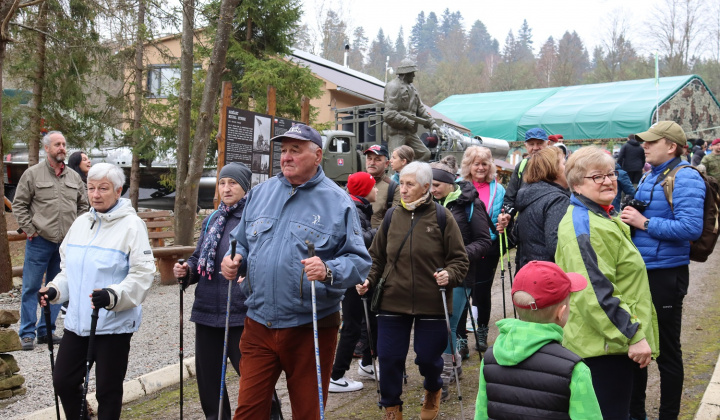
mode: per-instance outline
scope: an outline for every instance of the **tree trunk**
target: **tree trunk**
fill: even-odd
[[[36,33],[37,65],[34,76],[32,100],[33,104],[30,115],[30,127],[29,154],[28,158],[29,166],[35,165],[39,162],[40,136],[42,125],[43,94],[45,79],[46,55],[46,35],[42,32],[47,32],[47,2],[42,2],[39,7],[38,16],[36,27],[41,31]]]
[[[194,0],[183,0],[183,26],[181,50],[181,76],[179,98],[179,113],[178,128],[176,189],[185,183],[187,177],[190,146],[190,128],[192,84],[194,52],[194,12],[195,4]],[[194,224],[185,217],[174,217],[174,232],[181,232],[185,235],[177,235],[175,239],[178,245],[192,245]],[[176,199],[174,208],[175,214],[182,213],[182,200]],[[183,231],[184,224],[190,228]]]
[[[0,294],[9,291],[12,287],[12,270],[9,243],[7,233],[7,228],[5,207],[4,202],[0,207]],[[1,116],[2,104],[2,77],[0,77],[0,157],[5,155],[2,134],[2,120]],[[6,47],[6,42],[0,38],[0,75],[2,73]],[[0,173],[4,174],[5,170],[3,160],[0,158]],[[0,196],[4,196],[4,182],[0,182]]]
[[[140,0],[138,5],[137,24],[137,35],[135,49],[135,73],[134,81],[135,85],[133,111],[133,129],[132,133],[133,145],[133,153],[130,177],[129,194],[132,205],[136,210],[138,209],[139,191],[139,160],[140,162],[139,150],[141,142],[142,102],[144,92],[143,85],[143,59],[145,32],[145,22],[146,5],[145,0]]]
[[[4,202],[0,206],[0,294],[9,291],[12,287],[12,270],[8,237],[7,236],[7,228],[5,207]],[[2,75],[7,42],[10,41],[7,29],[7,24],[11,20],[17,9],[19,2],[12,0],[0,0],[0,28],[0,75]],[[2,137],[2,110],[3,78],[0,76],[0,174],[5,175],[5,169],[2,157],[5,155],[4,145],[4,140]],[[4,182],[0,182],[0,196],[4,196]]]
[[[235,9],[240,5],[241,0],[222,0],[220,8],[219,23],[204,87],[191,155],[189,161],[188,174],[184,182],[178,185],[176,194],[175,217],[184,221],[175,232],[177,243],[187,244],[191,243],[194,224],[186,222],[194,220],[197,204],[199,183],[204,166],[205,158],[210,141],[210,135],[213,125],[213,119],[216,109],[222,73],[225,67],[225,63]]]

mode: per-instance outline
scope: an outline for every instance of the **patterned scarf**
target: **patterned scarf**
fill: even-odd
[[[414,211],[420,204],[423,204],[429,197],[430,193],[429,191],[425,193],[418,199],[410,203],[405,203],[401,198],[401,205],[406,209],[410,211]]]
[[[218,215],[205,234],[198,262],[198,273],[202,276],[210,279],[215,270],[214,264],[215,264],[216,251],[224,232],[228,216],[233,214],[243,200],[242,199],[229,208],[225,203],[221,202],[217,211]]]

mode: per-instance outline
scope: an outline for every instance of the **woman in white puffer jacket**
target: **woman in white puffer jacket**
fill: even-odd
[[[95,354],[98,412],[100,418],[120,419],[122,405],[123,382],[127,368],[131,336],[139,328],[142,316],[142,304],[152,283],[155,270],[154,258],[148,240],[147,228],[127,199],[120,199],[125,178],[121,168],[106,162],[92,166],[88,174],[88,196],[92,209],[75,220],[60,247],[61,271],[49,285],[39,291],[42,306],[49,300],[52,304],[70,301],[65,320],[65,328],[58,354],[52,383],[61,401],[67,418],[78,418],[80,414],[85,365],[90,332],[91,316],[93,308],[101,308],[95,334]]]

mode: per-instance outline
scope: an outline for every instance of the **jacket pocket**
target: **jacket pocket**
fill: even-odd
[[[308,243],[314,244],[316,255],[324,261],[331,255],[333,250],[329,249],[331,235],[308,225],[298,222],[291,222],[289,228],[291,233],[290,238],[291,243],[289,245],[290,249],[297,250],[297,254],[303,257],[296,260],[288,261],[289,271],[293,278],[299,279],[293,283],[292,292],[294,298],[300,304],[306,302],[310,303],[311,290],[311,286],[303,271],[303,266],[300,262],[300,260],[308,257]]]
[[[248,250],[252,249],[253,253],[248,260],[247,273],[246,279],[247,285],[247,290],[243,293],[246,293],[248,297],[256,291],[252,282],[256,277],[255,275],[258,259],[268,255],[272,255],[272,250],[265,250],[264,246],[269,243],[272,236],[272,229],[274,225],[275,219],[271,218],[261,218],[249,221],[246,230],[246,235],[248,242]],[[254,298],[259,299],[258,294]]]
[[[42,200],[52,200],[56,198],[56,192],[54,187],[54,183],[51,181],[35,181],[35,196]]]

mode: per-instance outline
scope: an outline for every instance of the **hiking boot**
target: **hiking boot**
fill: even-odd
[[[349,392],[361,390],[363,386],[362,382],[355,381],[345,377],[343,377],[337,380],[334,380],[331,378],[328,391],[332,393],[336,393]]]
[[[443,369],[441,374],[441,378],[444,384],[450,385],[455,382],[455,378],[453,370],[452,358],[452,354],[442,353],[443,365]]]
[[[358,361],[358,366],[357,375],[361,378],[366,379],[375,380],[375,376],[373,368],[373,365],[371,364],[367,366],[363,365],[362,360]],[[378,380],[380,376],[379,371],[378,370]]]
[[[47,335],[39,335],[37,339],[37,343],[38,345],[47,344]],[[61,342],[61,338],[54,334],[52,334],[52,341],[55,346]]]
[[[22,350],[27,351],[35,350],[34,349],[35,345],[34,342],[34,338],[30,337],[25,337],[21,339]]]
[[[481,325],[478,327],[477,338],[478,342],[476,344],[476,349],[480,352],[484,353],[487,350],[488,346],[487,340],[489,329],[487,325]]]
[[[402,407],[403,406],[399,405],[397,406],[389,407],[385,407],[385,413],[383,417],[383,420],[401,420],[403,419],[402,412]]]
[[[470,358],[468,344],[467,339],[458,338],[457,343],[457,348],[462,360],[466,360]]]
[[[434,420],[438,418],[439,411],[442,392],[442,389],[437,389],[439,390],[432,392],[425,389],[425,396],[423,405],[421,410],[420,417],[421,420]]]
[[[442,393],[441,394],[441,401],[444,402],[448,400],[449,398],[449,385],[444,382],[441,388]],[[423,402],[424,404],[424,400],[423,398]]]

